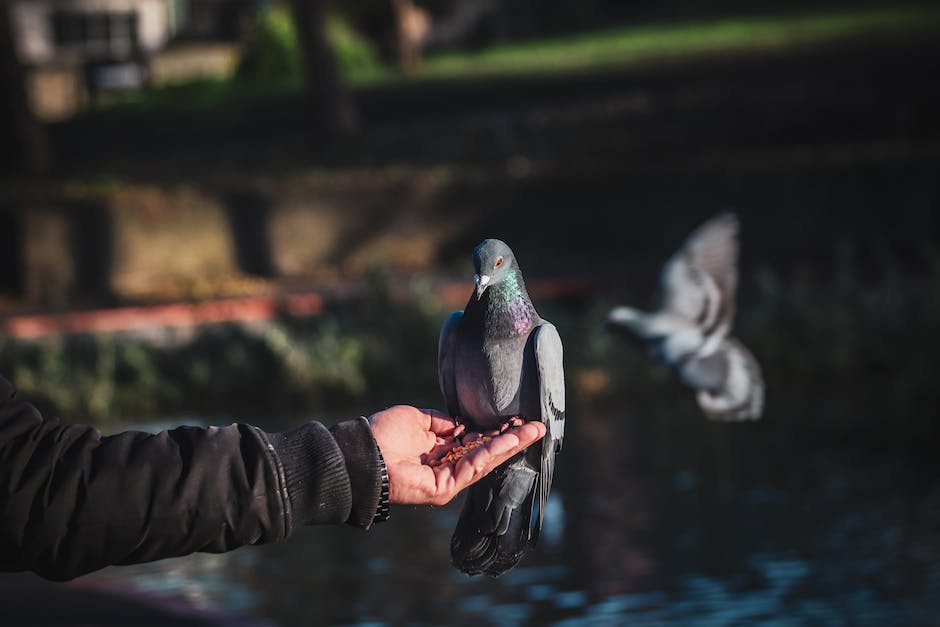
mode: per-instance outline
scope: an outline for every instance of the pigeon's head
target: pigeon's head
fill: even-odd
[[[475,272],[474,278],[475,282],[477,299],[480,299],[487,288],[500,283],[512,272],[515,265],[515,259],[511,249],[503,241],[496,239],[485,239],[473,250],[473,260]]]

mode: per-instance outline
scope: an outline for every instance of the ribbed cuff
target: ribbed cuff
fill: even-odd
[[[348,523],[367,530],[372,525],[378,506],[381,494],[381,464],[378,448],[368,421],[364,418],[341,422],[329,429],[343,453],[352,491],[352,503]]]
[[[342,449],[326,427],[319,422],[309,422],[288,432],[269,434],[269,439],[283,466],[287,491],[292,511],[292,528],[315,524],[340,524],[350,519],[350,513],[353,502],[352,487]]]

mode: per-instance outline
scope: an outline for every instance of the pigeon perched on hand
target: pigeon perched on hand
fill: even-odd
[[[646,313],[627,307],[616,307],[609,312],[607,321],[610,326],[625,328],[649,345],[652,355],[675,373],[679,380],[696,390],[698,404],[710,419],[729,421],[755,420],[761,417],[764,399],[764,385],[759,365],[752,353],[730,334],[734,313],[734,302],[737,284],[738,220],[733,213],[723,213],[706,222],[690,235],[682,247],[665,265],[661,278],[664,299],[658,312]]]
[[[440,335],[438,360],[439,382],[449,414],[472,432],[494,434],[519,420],[543,422],[548,429],[544,439],[515,456],[471,487],[452,538],[451,552],[454,565],[464,573],[497,577],[515,566],[538,538],[552,481],[555,457],[561,447],[565,421],[565,397],[562,342],[555,326],[540,317],[527,294],[519,266],[510,248],[498,239],[485,239],[473,251],[475,289],[463,311],[454,311],[444,322]]]

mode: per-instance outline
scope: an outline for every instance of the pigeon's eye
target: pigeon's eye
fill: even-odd
[[[503,264],[504,260],[503,257],[498,257],[495,263],[495,266],[493,266],[497,268],[499,267]]]

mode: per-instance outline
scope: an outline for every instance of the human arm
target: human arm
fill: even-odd
[[[304,524],[347,523],[368,528],[378,501],[379,456],[368,424],[363,418],[342,422],[329,429],[313,421],[286,433],[270,434],[247,424],[205,428],[183,427],[155,434],[131,431],[105,437],[91,426],[66,424],[44,417],[31,405],[16,396],[12,386],[0,376],[0,570],[32,570],[50,579],[65,580],[110,564],[137,563],[199,551],[222,552],[244,545],[279,541]]]

